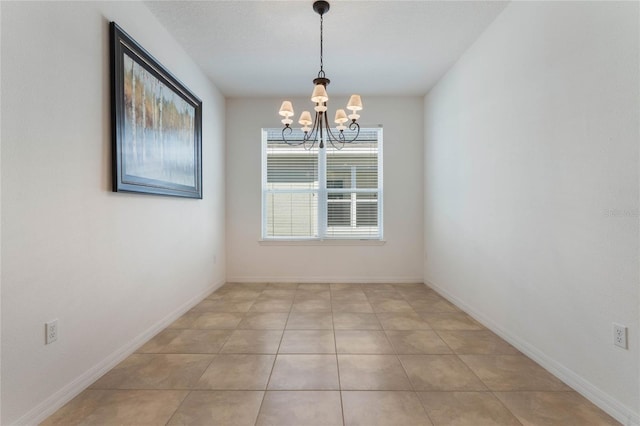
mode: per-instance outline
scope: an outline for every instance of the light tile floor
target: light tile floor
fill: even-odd
[[[42,423],[46,425],[104,424],[159,425],[369,425],[452,425],[484,426],[493,425],[617,425],[617,422],[490,331],[422,284],[252,284],[230,283],[220,288]]]

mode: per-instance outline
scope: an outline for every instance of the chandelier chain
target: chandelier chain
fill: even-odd
[[[324,76],[323,65],[323,14],[321,14],[320,17],[320,67],[320,71],[319,76]]]

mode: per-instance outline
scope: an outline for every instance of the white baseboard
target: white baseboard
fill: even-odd
[[[284,277],[280,276],[276,277],[236,276],[227,278],[227,282],[265,283],[276,282],[316,283],[423,283],[423,277],[360,277],[318,276]]]
[[[83,391],[103,375],[134,352],[147,341],[180,317],[212,292],[224,284],[224,280],[213,284],[204,291],[189,300],[142,333],[115,351],[71,382],[47,398],[16,421],[14,425],[37,425]]]
[[[476,310],[459,298],[455,296],[436,284],[425,279],[425,283],[431,288],[437,292],[512,345],[593,403],[625,426],[640,426],[640,416],[629,408],[601,390],[578,374],[561,364],[538,349],[525,340],[508,332],[495,322]]]

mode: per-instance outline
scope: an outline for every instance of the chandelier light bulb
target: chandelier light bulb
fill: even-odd
[[[363,109],[362,103],[360,95],[355,95],[355,94],[350,97],[347,108],[348,109],[354,112],[358,111]]]
[[[360,115],[355,113],[351,114],[347,117],[353,121],[355,121],[359,119],[360,117]]]
[[[343,109],[339,109],[336,111],[335,118],[334,122],[340,125],[341,125],[348,121],[348,119],[346,113]]]
[[[324,105],[319,104],[314,107],[314,109],[315,111],[320,112],[325,112],[327,109],[328,108]]]
[[[310,126],[313,122],[312,123],[311,115],[309,111],[303,111],[300,116],[298,123],[306,127]]]
[[[281,120],[282,124],[285,124],[283,125],[288,126],[293,123],[293,120],[290,118],[286,118]]]
[[[321,84],[317,84],[314,88],[311,99],[312,102],[319,103],[327,102],[329,98],[328,97],[325,86]]]

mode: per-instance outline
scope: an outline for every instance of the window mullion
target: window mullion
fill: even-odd
[[[326,171],[327,163],[326,153],[327,149],[323,148],[318,150],[318,228],[318,235],[320,239],[326,238],[327,232],[327,222],[328,200],[326,177],[327,175]]]
[[[267,131],[263,130],[262,133],[261,165],[262,173],[261,177],[262,195],[262,239],[266,238],[268,233],[267,228],[268,227],[267,222],[268,213],[267,208],[267,194],[266,190],[267,186],[267,175],[268,171],[267,166],[267,148],[268,144],[267,137]]]
[[[351,177],[351,192],[350,197],[351,201],[350,216],[350,225],[354,230],[357,226],[357,221],[356,190],[357,181],[356,176],[357,171],[356,170],[356,166],[352,165],[350,169]]]

